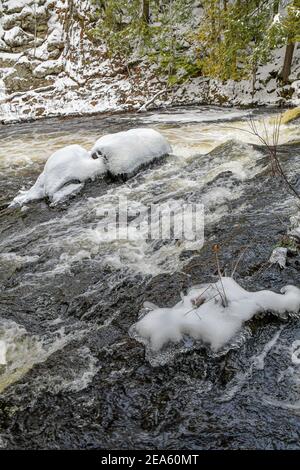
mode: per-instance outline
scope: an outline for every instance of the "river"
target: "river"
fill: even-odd
[[[269,175],[267,153],[250,134],[247,120],[250,113],[262,132],[264,119],[271,134],[273,110],[241,110],[201,106],[135,114],[105,115],[43,120],[0,127],[0,172],[1,176],[0,221],[0,339],[5,346],[7,363],[0,366],[0,448],[17,449],[69,448],[148,449],[294,449],[299,448],[300,428],[300,365],[292,357],[300,335],[300,324],[297,318],[264,315],[249,322],[236,341],[218,354],[212,354],[205,345],[188,342],[153,355],[129,334],[130,326],[136,321],[145,301],[161,306],[171,306],[180,300],[180,294],[193,285],[216,280],[217,271],[211,245],[219,243],[221,267],[229,273],[243,249],[247,246],[235,278],[248,290],[269,289],[277,291],[285,284],[300,285],[299,254],[290,255],[285,270],[267,262],[272,251],[286,233],[290,218],[297,210],[295,201],[278,179]],[[78,196],[63,204],[54,207],[43,201],[32,203],[23,208],[9,209],[8,205],[21,188],[28,188],[33,184],[51,153],[63,146],[77,143],[89,149],[100,135],[140,126],[155,128],[168,138],[173,147],[173,155],[124,182],[103,180],[88,182]],[[169,201],[202,202],[205,209],[205,242],[202,249],[186,241],[166,240],[120,240],[108,242],[102,239],[98,224],[103,210],[117,207],[119,199],[126,198],[132,208]],[[300,125],[292,123],[281,127],[279,155],[288,177],[294,180],[300,169]]]

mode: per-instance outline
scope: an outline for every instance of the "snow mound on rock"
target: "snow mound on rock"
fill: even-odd
[[[38,200],[47,197],[52,201],[56,203],[70,195],[75,193],[82,187],[82,183],[89,179],[94,179],[95,177],[104,173],[105,169],[102,159],[94,160],[89,153],[85,149],[78,145],[70,145],[58,150],[50,156],[45,165],[44,170],[38,178],[35,184],[27,191],[22,191],[12,201],[11,206],[22,205],[32,201]]]
[[[101,157],[105,162],[107,171],[114,176],[123,175],[131,175],[144,165],[148,164],[154,160],[172,152],[172,148],[164,137],[158,132],[152,129],[144,128],[138,128],[122,132],[106,135],[98,139],[91,151],[92,157],[96,159]]]
[[[45,165],[44,170],[38,178],[35,184],[27,191],[22,191],[15,197],[10,206],[21,205],[47,197],[55,204],[67,198],[81,190],[82,185],[85,181],[107,173],[114,175],[124,175],[128,176],[135,173],[138,169],[158,158],[170,153],[172,149],[164,137],[156,131],[151,129],[132,129],[132,130],[104,136],[97,141],[91,152],[87,151],[79,145],[72,145],[62,148],[51,155]]]
[[[152,351],[158,351],[168,342],[179,343],[186,334],[196,340],[201,340],[210,346],[213,351],[217,351],[229,342],[241,329],[244,323],[252,318],[256,314],[268,311],[280,314],[287,312],[297,314],[300,308],[300,288],[290,285],[281,289],[282,295],[266,290],[255,292],[249,292],[242,288],[231,277],[223,277],[221,282],[192,288],[186,296],[172,308],[155,308],[148,313],[131,328],[131,332],[136,338],[149,345]],[[227,306],[224,306],[224,290],[227,298]]]

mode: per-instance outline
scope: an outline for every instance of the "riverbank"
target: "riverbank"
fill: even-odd
[[[193,104],[252,107],[261,106],[297,106],[300,102],[300,45],[296,46],[289,83],[282,85],[279,76],[283,62],[284,48],[275,50],[269,63],[258,68],[255,80],[230,81],[224,82],[204,77],[196,77],[171,87],[168,83],[167,75],[158,70],[156,65],[144,59],[129,63],[121,59],[112,61],[102,43],[90,37],[89,31],[95,24],[93,17],[93,8],[89,0],[82,1],[72,0],[72,9],[68,0],[62,1],[39,0],[37,10],[33,9],[33,2],[2,2],[2,15],[0,19],[0,122],[5,123],[38,119],[42,117],[78,115],[111,112],[124,112]],[[36,36],[32,28],[37,23]]]

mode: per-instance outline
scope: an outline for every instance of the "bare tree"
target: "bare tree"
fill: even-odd
[[[280,177],[286,186],[290,193],[292,193],[296,198],[300,200],[300,194],[287,177],[283,169],[278,156],[277,152],[279,143],[280,131],[282,120],[282,114],[280,114],[275,117],[273,128],[270,136],[269,134],[266,123],[264,119],[262,120],[264,132],[260,132],[255,121],[251,115],[248,121],[249,129],[244,129],[237,127],[230,127],[230,129],[236,129],[240,131],[246,132],[256,137],[267,150],[269,159],[270,167],[273,175],[276,176],[276,175]]]
[[[281,123],[282,119],[282,113],[275,117],[271,138],[270,140],[265,121],[263,120],[264,131],[264,135],[260,133],[257,127],[256,123],[252,117],[249,118],[249,133],[257,137],[261,143],[265,146],[268,152],[272,174],[280,176],[289,191],[300,200],[300,195],[288,179],[283,169],[279,160],[277,152],[279,140]]]

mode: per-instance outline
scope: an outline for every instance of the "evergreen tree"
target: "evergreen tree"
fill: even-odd
[[[111,56],[118,56],[127,59],[145,59],[156,63],[162,73],[168,75],[171,84],[198,74],[223,80],[231,79],[238,80],[252,76],[254,84],[258,66],[270,60],[272,49],[286,45],[286,52],[281,75],[283,82],[287,81],[290,73],[295,43],[299,40],[300,28],[300,0],[202,0],[202,6],[200,26],[193,30],[193,8],[198,2],[194,0],[94,0],[98,7],[99,21],[94,33],[104,41]]]
[[[191,16],[194,0],[104,0],[94,0],[98,7],[99,23],[93,34],[105,42],[109,54],[127,59],[145,58],[157,64],[161,72],[169,76],[170,82],[175,81],[185,75],[189,76],[193,73],[191,69],[194,67],[192,57],[185,53],[189,46],[188,42],[190,34],[188,27],[183,31]]]

